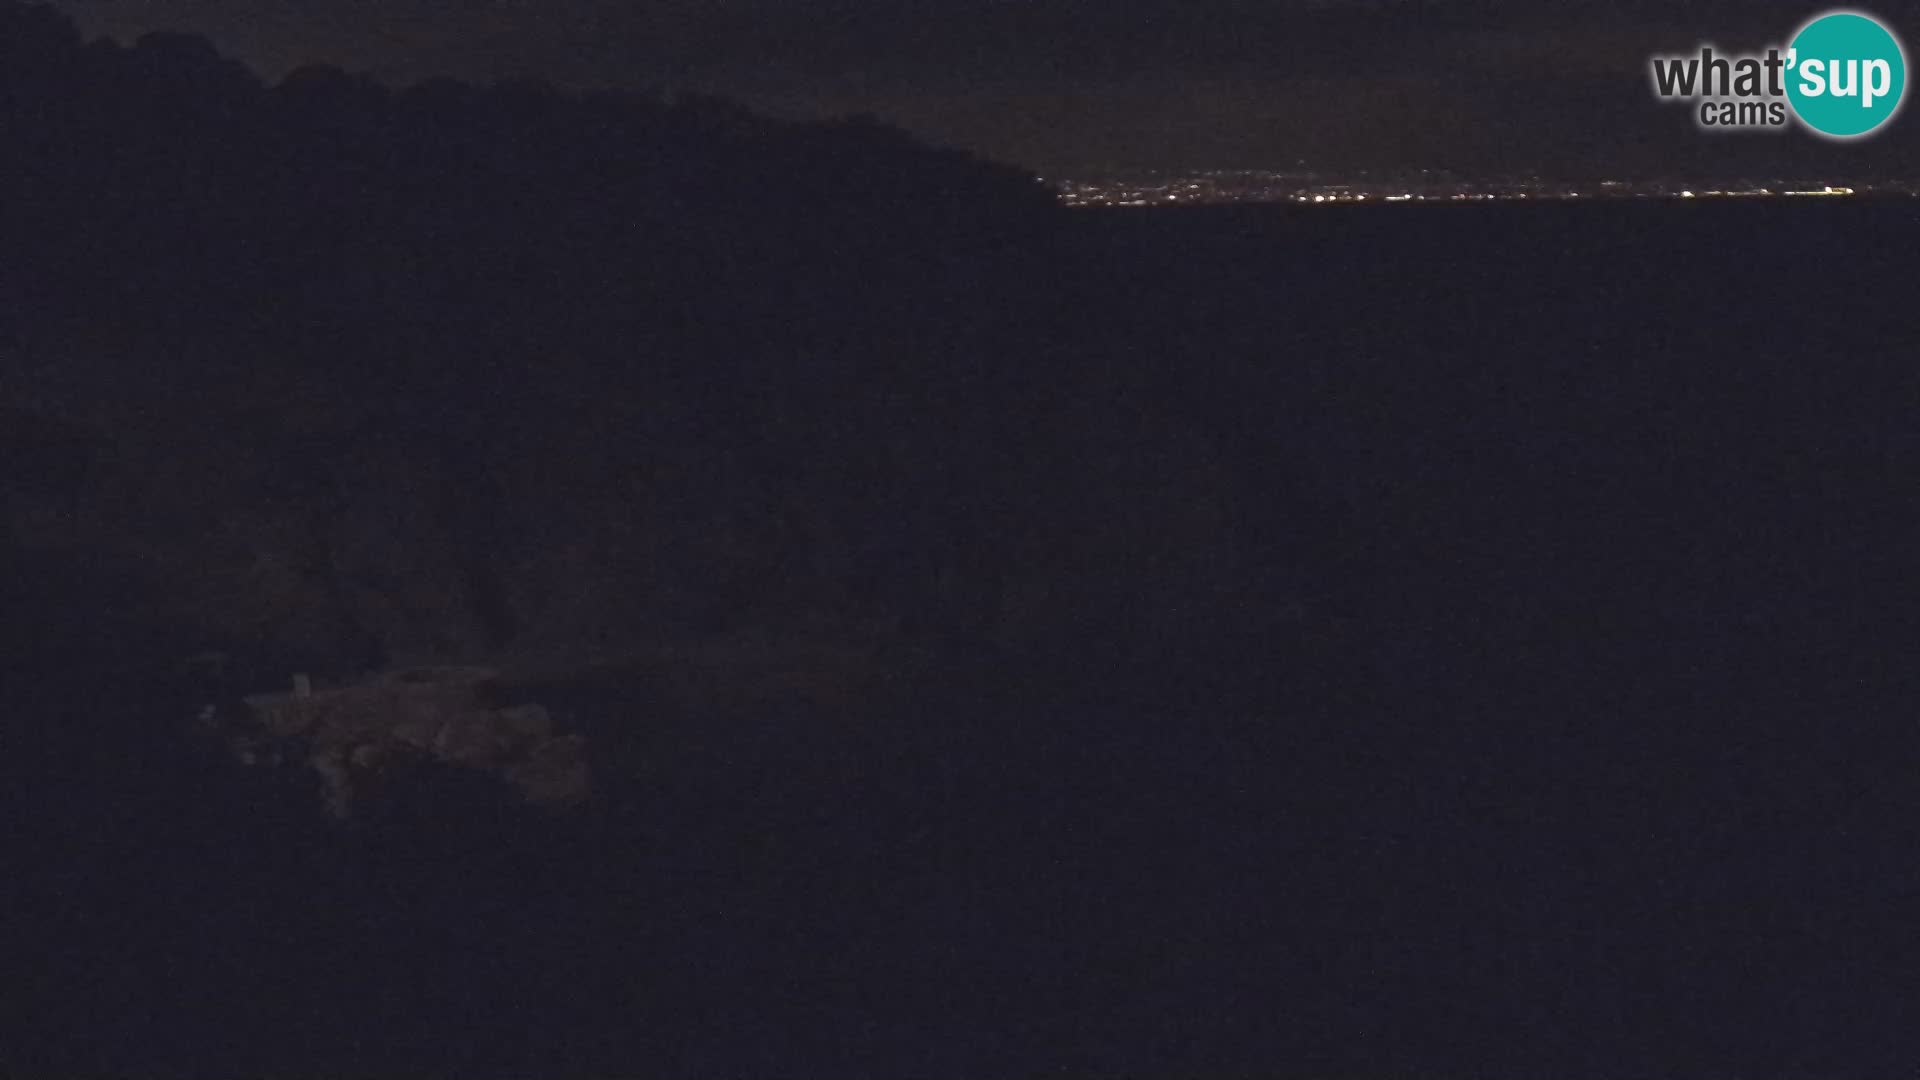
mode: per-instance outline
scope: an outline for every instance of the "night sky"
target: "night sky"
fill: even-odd
[[[1056,173],[1082,173],[1113,168],[1312,168],[1337,171],[1438,166],[1474,174],[1544,172],[1579,176],[1756,170],[1866,178],[1913,173],[1920,164],[1920,123],[1908,116],[1864,143],[1838,147],[1796,131],[1711,137],[1696,131],[1683,107],[1654,102],[1645,71],[1650,53],[1695,51],[1703,42],[1742,51],[1780,43],[1823,7],[1775,0],[1527,4],[1506,0],[483,0],[63,0],[85,29],[128,38],[158,27],[201,32],[271,76],[314,58],[401,81],[439,73],[478,79],[533,76],[565,84],[702,89],[789,116],[871,111],[929,138]],[[1870,4],[1910,45],[1920,36],[1920,2]]]

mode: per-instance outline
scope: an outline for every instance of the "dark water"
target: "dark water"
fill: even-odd
[[[1086,347],[1124,346],[1157,404],[1217,433],[1248,499],[1239,524],[1298,571],[1303,619],[1242,619],[1205,643],[1130,639],[1127,658],[954,657],[891,709],[846,715],[777,708],[710,727],[609,721],[656,714],[658,700],[601,685],[556,697],[556,708],[598,720],[610,767],[598,806],[563,822],[525,817],[489,791],[452,786],[383,822],[330,831],[311,812],[312,792],[240,780],[175,739],[169,636],[108,584],[19,584],[8,674],[15,820],[29,823],[6,942],[30,988],[19,1071],[971,1076],[1014,1073],[1214,1075],[1889,1075],[1908,1066],[1919,742],[1914,733],[1917,316],[1905,296],[1917,226],[1906,208],[1822,208],[1816,212],[1649,209],[1417,215],[1147,217],[1112,226],[1119,242],[1170,256],[1137,271],[1164,294],[1087,330]],[[1813,283],[1780,276],[1781,246],[1836,255]]]

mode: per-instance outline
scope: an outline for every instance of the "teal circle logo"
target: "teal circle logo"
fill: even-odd
[[[1906,66],[1904,51],[1898,39],[1876,19],[1856,12],[1838,11],[1818,17],[1801,29],[1789,46],[1787,96],[1796,115],[1815,133],[1836,139],[1849,139],[1868,135],[1896,115],[1904,98]]]

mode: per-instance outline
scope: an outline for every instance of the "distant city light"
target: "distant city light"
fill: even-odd
[[[1920,197],[1920,180],[1854,186],[1789,182],[1776,179],[1693,185],[1662,181],[1589,180],[1576,185],[1536,178],[1483,181],[1464,180],[1429,171],[1394,179],[1360,179],[1296,172],[1268,172],[1245,170],[1140,176],[1090,180],[1055,179],[1051,184],[1068,207],[1130,207],[1283,202],[1320,206],[1438,201],[1457,202],[1549,201],[1640,199],[1697,199],[1843,196]]]

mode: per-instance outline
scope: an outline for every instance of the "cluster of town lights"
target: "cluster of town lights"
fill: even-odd
[[[1678,185],[1640,184],[1612,180],[1580,186],[1542,183],[1499,185],[1429,185],[1423,190],[1366,190],[1350,184],[1332,185],[1301,184],[1298,177],[1275,176],[1268,180],[1241,177],[1235,182],[1155,181],[1055,182],[1063,204],[1074,207],[1145,207],[1232,203],[1289,203],[1303,205],[1347,205],[1373,203],[1461,203],[1559,201],[1590,199],[1687,199],[1851,196],[1858,193],[1854,187],[1829,184],[1814,186],[1780,184],[1678,189]],[[1881,185],[1870,193],[1920,196],[1920,187]]]

